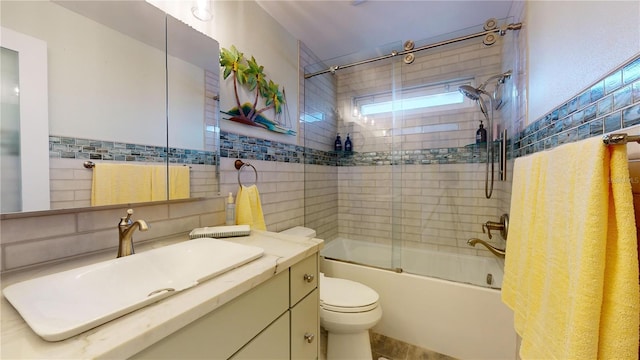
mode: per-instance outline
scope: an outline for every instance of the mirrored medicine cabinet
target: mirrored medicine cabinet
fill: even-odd
[[[2,214],[84,207],[90,206],[92,171],[90,163],[118,163],[167,166],[188,166],[190,175],[189,198],[205,198],[219,195],[219,87],[218,42],[144,1],[1,1],[0,6],[2,33],[2,161]],[[43,49],[45,56],[28,51],[30,41]],[[30,91],[29,80],[42,92]],[[31,65],[46,72],[27,71]],[[171,193],[168,189],[165,201],[172,201]]]

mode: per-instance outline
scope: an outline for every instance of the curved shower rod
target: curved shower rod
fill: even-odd
[[[399,52],[395,50],[389,54],[344,65],[338,65],[332,66],[327,69],[309,74],[305,74],[303,78],[307,79],[319,75],[327,73],[331,73],[333,74],[338,70],[386,59],[397,56],[401,56],[429,49],[462,41],[474,38],[485,36],[489,34],[497,33],[501,36],[505,35],[507,30],[520,30],[522,26],[522,23],[513,23],[497,28],[488,30],[439,42]]]

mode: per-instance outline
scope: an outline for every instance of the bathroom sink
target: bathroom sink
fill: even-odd
[[[8,286],[3,290],[3,294],[35,332],[44,339],[50,341],[63,340],[176,293],[189,288],[262,256],[263,249],[222,240],[207,238],[200,238],[90,265],[25,281]]]

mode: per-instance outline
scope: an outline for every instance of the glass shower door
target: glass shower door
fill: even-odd
[[[402,202],[398,187],[392,185],[401,181],[402,163],[398,161],[402,147],[402,137],[393,132],[401,118],[396,109],[400,99],[396,91],[401,88],[400,58],[392,57],[387,59],[328,72],[306,78],[304,89],[304,111],[301,117],[305,151],[305,225],[316,230],[320,239],[347,243],[342,260],[388,269],[400,268],[400,224],[397,220],[402,217]],[[348,64],[380,54],[401,50],[402,44],[398,42],[373,51],[351,55],[343,58],[309,64],[305,68],[305,74],[311,74],[327,69],[331,66]],[[346,151],[344,147],[348,136],[352,144],[352,151]],[[335,142],[339,135],[343,148],[336,151]]]

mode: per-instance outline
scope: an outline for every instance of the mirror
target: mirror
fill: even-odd
[[[25,104],[29,108],[45,108],[45,121],[36,129],[48,128],[45,160],[31,161],[29,152],[21,152],[21,165],[14,172],[19,173],[27,168],[45,169],[43,176],[28,176],[17,186],[30,193],[35,189],[24,181],[49,175],[48,207],[3,209],[2,213],[83,207],[91,205],[93,170],[82,166],[87,160],[96,163],[121,163],[153,166],[160,165],[165,188],[155,200],[174,200],[172,167],[189,167],[185,197],[198,198],[218,195],[217,167],[219,152],[218,101],[218,43],[210,38],[144,1],[2,1],[0,26],[27,37],[37,39],[46,44],[45,75],[47,106]],[[29,131],[21,131],[19,137],[23,143],[28,143],[29,132],[37,127],[33,124]],[[28,98],[21,83],[20,102],[27,102]],[[125,198],[118,203],[137,202]],[[19,114],[21,122],[26,114]]]

